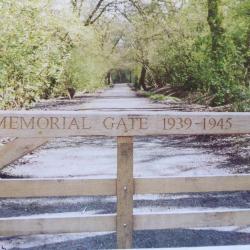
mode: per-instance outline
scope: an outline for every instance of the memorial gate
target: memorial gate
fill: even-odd
[[[132,248],[132,230],[151,230],[173,228],[182,228],[232,226],[245,226],[250,225],[250,209],[198,211],[193,212],[133,213],[133,194],[166,194],[205,192],[240,191],[250,190],[250,175],[201,176],[197,177],[171,177],[133,178],[133,136],[200,135],[237,135],[250,133],[250,113],[239,113],[167,112],[163,111],[155,112],[148,111],[142,112],[97,112],[92,111],[86,112],[10,111],[0,111],[0,137],[18,138],[7,144],[5,153],[0,153],[0,167],[9,163],[16,158],[18,154],[24,154],[47,142],[50,138],[76,136],[108,136],[117,137],[117,178],[98,179],[74,178],[26,179],[0,179],[0,197],[16,198],[21,197],[35,197],[98,196],[104,195],[117,197],[117,214],[53,217],[33,216],[29,218],[24,217],[0,218],[0,236],[7,236],[37,234],[71,233],[84,232],[117,232],[117,248]]]

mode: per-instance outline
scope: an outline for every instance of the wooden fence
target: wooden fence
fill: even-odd
[[[250,113],[212,113],[158,112],[122,113],[104,112],[18,112],[0,111],[0,137],[15,137],[16,139],[0,148],[0,168],[1,168],[47,142],[49,138],[75,136],[117,136],[117,179],[56,178],[48,179],[0,179],[0,197],[36,197],[102,195],[117,196],[117,214],[89,215],[57,217],[45,217],[41,216],[0,218],[0,236],[39,234],[115,231],[117,232],[117,248],[132,248],[132,230],[147,230],[175,228],[234,226],[245,226],[250,225],[250,209],[215,210],[188,212],[141,213],[133,214],[133,194],[142,194],[186,193],[203,192],[239,191],[250,190],[250,175],[210,176],[189,177],[143,178],[133,178],[133,136],[172,135],[221,134],[245,134],[250,133]]]

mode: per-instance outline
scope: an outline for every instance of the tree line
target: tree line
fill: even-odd
[[[1,25],[0,36],[0,92],[1,108],[15,108],[24,107],[42,98],[48,98],[65,94],[71,89],[86,91],[92,91],[112,83],[112,79],[122,79],[121,74],[126,76],[135,83],[135,88],[151,93],[157,92],[191,99],[192,101],[214,106],[230,104],[231,109],[237,111],[248,111],[250,106],[250,2],[246,0],[91,0],[71,0],[62,9],[55,9],[53,1],[29,0],[16,1],[0,0]]]

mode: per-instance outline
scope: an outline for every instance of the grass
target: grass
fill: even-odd
[[[137,91],[137,95],[142,97],[146,97],[149,98],[153,101],[157,102],[158,101],[165,101],[167,100],[175,102],[179,102],[181,99],[176,97],[162,94],[156,94],[152,92],[148,91],[144,91],[141,90]]]

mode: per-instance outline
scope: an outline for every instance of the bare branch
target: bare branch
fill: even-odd
[[[78,10],[78,15],[80,18],[81,14],[82,8],[84,0],[80,0],[80,2]]]
[[[71,0],[71,4],[73,9],[73,13],[74,11],[76,14],[76,11],[79,17],[80,17],[81,13],[84,0]]]
[[[95,23],[97,19],[101,17],[101,16],[107,9],[109,7],[114,4],[112,3],[114,2],[109,2],[109,3],[105,5],[99,13],[93,20],[89,21],[88,25],[91,24]],[[87,27],[86,23],[85,24]]]
[[[92,19],[101,6],[104,1],[105,0],[99,0],[95,7],[85,22],[85,26],[87,26],[91,24]]]
[[[139,3],[138,5],[138,2],[134,0],[129,0],[130,3],[136,8],[139,13],[139,14],[143,16],[145,14],[143,10],[140,5]]]

